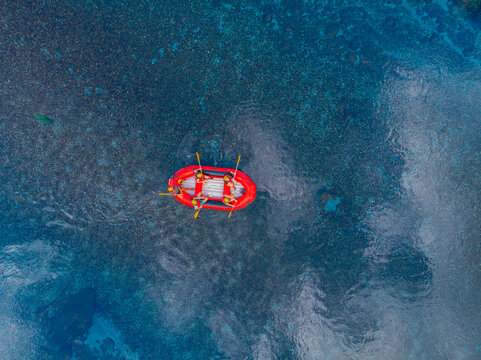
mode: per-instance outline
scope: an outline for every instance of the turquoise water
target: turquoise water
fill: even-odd
[[[481,11],[474,1],[244,1],[141,1],[33,2],[7,3],[0,11],[0,359],[480,359],[480,260],[481,80]],[[228,219],[226,213],[204,211],[194,222],[192,210],[156,193],[165,191],[168,177],[181,167],[196,163],[196,151],[205,165],[234,167],[239,154],[243,155],[239,167],[257,183],[257,200]],[[35,112],[51,119],[50,125],[35,118]]]

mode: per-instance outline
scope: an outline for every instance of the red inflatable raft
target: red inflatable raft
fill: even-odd
[[[254,200],[256,195],[256,185],[246,174],[238,170],[235,176],[236,186],[235,190],[225,184],[224,176],[229,173],[234,174],[234,169],[215,167],[202,166],[202,173],[207,177],[207,181],[202,183],[196,181],[194,174],[194,170],[198,170],[200,166],[191,165],[176,172],[168,181],[168,186],[179,187],[179,180],[183,179],[182,185],[183,189],[183,196],[174,196],[178,201],[187,206],[192,207],[191,199],[201,193],[208,199],[202,207],[202,209],[208,209],[228,211],[235,211],[244,208]],[[232,194],[237,201],[234,207],[227,205],[222,201],[224,196]]]

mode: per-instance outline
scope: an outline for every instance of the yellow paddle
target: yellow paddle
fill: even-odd
[[[202,170],[200,162],[200,158],[198,152],[196,152],[197,159],[199,164],[200,171],[202,172]]]
[[[200,171],[202,172],[201,164],[200,161],[200,157],[197,151],[196,153],[197,158],[199,165]],[[199,213],[201,209],[202,208],[199,208],[194,215],[194,218],[197,219]]]
[[[158,195],[163,196],[169,196],[173,194],[168,193],[158,193]]]
[[[235,171],[234,175],[233,179],[234,178],[235,181],[235,178],[237,170],[241,157],[241,155],[239,155],[238,160]]]
[[[194,215],[194,218],[197,219],[199,213],[202,208],[202,206],[203,206],[205,202],[202,202],[199,209],[198,209]]]
[[[235,180],[235,178],[237,170],[241,157],[241,155],[239,155],[235,171],[234,175],[233,180]],[[234,206],[229,213],[228,218],[230,218],[234,208],[236,207]]]

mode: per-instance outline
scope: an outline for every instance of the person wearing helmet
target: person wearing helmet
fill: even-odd
[[[223,200],[222,200],[224,204],[232,207],[236,207],[235,206],[237,202],[237,201],[234,196],[235,195],[230,194],[226,194],[225,196],[224,194]]]
[[[185,180],[186,179],[179,179],[178,181],[178,185],[180,193],[180,197],[183,197],[184,190],[195,190],[192,188],[184,188],[182,184]]]
[[[178,195],[182,197],[183,194],[181,192],[179,187],[177,186],[169,186],[168,189],[169,195],[172,196],[176,196]]]
[[[205,203],[208,199],[209,198],[205,196],[201,193],[198,194],[198,195],[193,198],[192,198],[191,202],[194,207],[195,210],[197,210],[201,208]]]
[[[231,193],[232,191],[232,190],[236,190],[236,187],[237,181],[235,181],[234,176],[235,175],[230,172],[225,174],[223,180],[224,178],[225,185],[231,188]]]
[[[182,198],[184,194],[184,190],[195,190],[191,188],[184,188],[182,184],[183,183],[185,179],[179,179],[178,182],[178,186],[170,186],[168,187],[169,195],[174,196],[178,196]]]
[[[194,198],[192,198],[191,203],[196,211],[199,207],[199,200],[198,200]]]
[[[196,183],[205,183],[209,181],[209,177],[203,173],[200,169],[196,169],[192,172],[194,172],[194,176],[196,180]]]

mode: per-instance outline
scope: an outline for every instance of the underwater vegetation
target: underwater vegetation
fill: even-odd
[[[37,119],[41,121],[45,124],[49,125],[53,123],[53,120],[43,115],[42,115],[35,113],[34,115]]]

